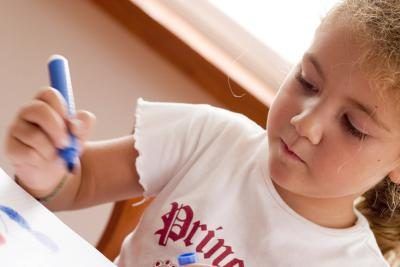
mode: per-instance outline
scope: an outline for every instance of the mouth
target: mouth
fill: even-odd
[[[285,152],[294,159],[295,159],[304,163],[305,163],[297,154],[290,150],[287,144],[281,139],[281,143]]]

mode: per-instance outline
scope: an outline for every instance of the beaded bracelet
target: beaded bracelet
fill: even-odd
[[[66,173],[63,177],[61,181],[59,183],[54,189],[51,193],[44,197],[39,198],[35,197],[35,199],[43,204],[48,202],[56,196],[59,191],[63,188],[67,180],[68,176],[69,173]],[[14,181],[19,185],[22,187],[23,187],[20,182],[20,180],[18,176],[14,175]]]

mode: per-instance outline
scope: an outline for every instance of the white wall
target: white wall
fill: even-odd
[[[124,29],[90,1],[66,0],[2,0],[0,8],[0,41],[0,140],[0,167],[12,176],[13,170],[4,155],[4,139],[7,128],[20,106],[29,101],[42,86],[48,85],[47,60],[50,55],[56,53],[66,56],[69,60],[76,104],[77,108],[90,110],[97,115],[97,126],[91,139],[96,140],[124,135],[132,130],[136,98],[141,97],[148,100],[219,104],[195,84]],[[92,244],[96,243],[107,220],[113,204],[107,204],[79,211],[56,213],[62,220]]]

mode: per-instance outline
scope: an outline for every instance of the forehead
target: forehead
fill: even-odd
[[[346,71],[352,70],[352,72],[357,72],[360,70],[359,65],[363,50],[361,45],[353,36],[350,28],[340,24],[335,25],[335,24],[324,23],[316,30],[313,42],[307,52],[308,52],[317,56],[319,61],[327,68],[332,69],[346,69]]]
[[[318,78],[324,79],[324,86],[328,86],[335,88],[335,92],[341,91],[347,97],[357,95],[359,100],[364,100],[368,99],[374,102],[379,101],[380,91],[375,89],[372,82],[362,70],[360,66],[360,60],[363,50],[359,43],[352,38],[351,33],[348,29],[343,26],[338,26],[329,24],[318,28],[315,34],[313,42],[303,57],[303,63],[304,67],[312,71],[319,76]]]

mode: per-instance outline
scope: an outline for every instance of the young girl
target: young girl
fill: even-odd
[[[50,88],[41,91],[33,101],[21,109],[9,131],[6,141],[6,153],[14,166],[18,182],[35,197],[44,201],[51,210],[74,209],[137,196],[155,197],[136,230],[127,237],[116,263],[120,266],[176,266],[176,256],[183,252],[197,251],[200,263],[215,266],[389,266],[383,255],[395,266],[396,258],[390,255],[399,247],[399,229],[400,137],[397,104],[400,67],[400,2],[396,0],[347,0],[334,7],[323,20],[315,33],[315,38],[303,57],[283,82],[269,111],[266,131],[242,115],[206,105],[149,102],[138,99],[134,135],[98,142],[86,142],[94,118],[89,112],[79,111],[74,121],[67,119],[63,100],[57,92]],[[81,140],[82,154],[73,174],[68,174],[56,150],[66,145],[68,128]]]

